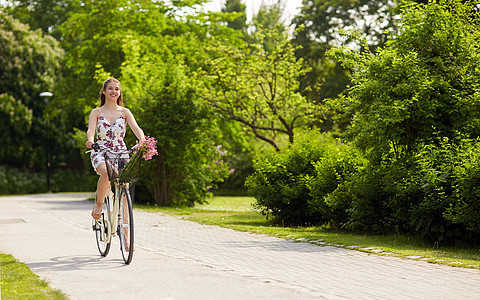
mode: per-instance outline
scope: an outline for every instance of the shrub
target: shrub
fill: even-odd
[[[11,194],[22,194],[43,193],[47,191],[47,183],[46,172],[35,172],[31,170],[14,168],[5,166],[0,166],[0,194],[6,195]],[[52,192],[66,192],[87,191],[94,190],[95,187],[84,172],[70,169],[58,169],[51,172],[50,185]]]
[[[309,202],[309,212],[312,214],[325,216],[326,219],[330,221],[335,225],[339,225],[347,221],[347,209],[350,208],[348,196],[343,199],[347,201],[337,201],[329,195],[346,182],[354,180],[359,171],[364,167],[366,162],[358,150],[351,146],[330,140],[324,156],[314,163],[315,171],[314,175],[309,182],[308,186],[310,190],[311,199]]]
[[[480,217],[479,213],[480,209],[480,142],[477,138],[476,140],[465,140],[462,147],[457,155],[456,163],[452,170],[455,181],[453,187],[453,199],[446,211],[444,215],[446,219],[458,224],[463,224],[469,230],[480,234]]]
[[[46,191],[46,177],[45,173],[34,173],[27,170],[23,170],[4,166],[0,166],[0,193],[5,195],[6,194],[18,194],[37,193]]]
[[[419,151],[416,161],[419,167],[417,173],[411,178],[419,183],[422,194],[420,201],[417,206],[412,207],[410,220],[414,230],[436,241],[452,241],[461,237],[472,237],[480,233],[480,217],[478,213],[480,206],[480,171],[480,143],[478,139],[463,139],[451,140],[443,137],[436,145],[426,145]]]
[[[335,214],[324,201],[324,197],[332,191],[356,169],[360,159],[358,155],[348,146],[326,135],[322,135],[315,131],[311,131],[302,135],[291,147],[281,152],[269,153],[254,162],[254,174],[247,178],[246,184],[249,194],[256,198],[256,206],[261,209],[262,213],[268,216],[273,216],[276,220],[290,224],[311,224],[328,222]]]
[[[339,184],[338,188],[327,196],[326,201],[337,212],[345,211],[337,221],[345,229],[356,231],[369,231],[379,233],[393,230],[399,225],[397,219],[394,215],[395,210],[389,201],[393,199],[397,193],[395,183],[404,176],[406,172],[401,163],[387,163],[376,165],[364,163],[353,173],[345,180]]]
[[[371,231],[380,233],[397,232],[419,235],[431,241],[446,243],[451,243],[460,239],[473,241],[480,236],[480,217],[478,213],[480,206],[480,153],[478,140],[466,139],[449,140],[448,138],[440,138],[435,144],[420,144],[411,157],[395,158],[395,156],[384,156],[380,162],[368,164],[365,168],[359,168],[353,176],[339,184],[338,188],[327,196],[326,201],[345,209],[347,214],[342,226],[348,230],[363,231]]]
[[[95,173],[92,179],[91,173],[86,173],[82,170],[64,169],[58,169],[52,171],[51,176],[51,192],[78,192],[93,191],[96,189],[96,185],[98,178]]]

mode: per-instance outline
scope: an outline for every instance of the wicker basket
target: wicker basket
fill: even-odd
[[[105,158],[107,170],[109,181],[113,181],[118,179],[118,181],[123,183],[128,182],[130,183],[138,181],[139,172],[141,163],[141,154],[137,153],[130,158],[128,154],[120,154],[116,155],[105,153]]]

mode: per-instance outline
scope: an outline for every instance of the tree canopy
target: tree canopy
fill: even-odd
[[[0,112],[2,116],[2,129],[4,133],[1,142],[3,146],[0,152],[0,160],[15,165],[28,165],[33,164],[37,167],[42,167],[44,160],[44,146],[45,136],[44,131],[46,124],[44,120],[46,108],[46,104],[39,95],[42,92],[52,90],[60,69],[60,63],[64,53],[58,42],[50,36],[43,34],[41,30],[31,31],[28,25],[23,24],[10,16],[0,12],[0,74]]]
[[[295,128],[307,125],[309,119],[313,114],[314,106],[298,93],[298,77],[303,74],[302,61],[296,59],[293,46],[288,40],[285,33],[281,33],[275,31],[260,31],[256,33],[258,42],[241,48],[231,46],[218,41],[214,41],[214,46],[209,49],[212,53],[212,59],[208,60],[208,69],[203,73],[205,88],[201,96],[222,116],[239,122],[261,140],[270,144],[279,152],[281,147],[276,139],[278,134],[283,134],[287,136],[290,143],[294,143],[294,132]],[[274,46],[272,51],[265,50],[263,41],[266,34]]]
[[[16,0],[12,6],[7,6],[6,11],[21,22],[29,25],[32,30],[41,29],[45,34],[49,34],[57,39],[61,39],[61,33],[59,26],[66,21],[70,13],[81,8],[81,2],[77,0],[44,0],[40,1],[26,0]]]
[[[425,6],[414,4],[403,5],[402,12],[405,16],[398,30],[386,44],[386,48],[381,48],[375,53],[366,50],[360,53],[346,48],[338,48],[331,52],[350,69],[354,70],[352,77],[352,85],[347,96],[334,101],[353,114],[354,118],[350,131],[360,146],[365,149],[377,149],[382,153],[393,147],[396,153],[413,150],[419,142],[433,142],[436,138],[436,133],[451,138],[460,133],[475,138],[479,136],[480,108],[478,84],[480,73],[478,66],[480,59],[477,49],[480,39],[478,19],[472,17],[469,6],[462,6],[453,1],[439,6],[435,3]],[[446,10],[443,6],[447,6],[451,11]]]

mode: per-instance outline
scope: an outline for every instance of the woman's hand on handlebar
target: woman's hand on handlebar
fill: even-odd
[[[100,149],[100,145],[96,143],[90,142],[92,141],[87,141],[85,144],[86,147],[95,151],[96,152]]]

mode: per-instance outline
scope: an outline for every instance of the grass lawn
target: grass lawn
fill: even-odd
[[[2,300],[13,299],[68,299],[65,295],[60,292],[49,287],[47,282],[38,278],[38,276],[31,272],[27,265],[19,262],[12,256],[0,253],[0,290],[1,292],[0,297]]]
[[[269,235],[281,238],[313,243],[322,246],[329,246],[344,247],[372,253],[379,255],[386,255],[426,261],[433,263],[445,264],[458,267],[476,268],[480,270],[480,249],[464,247],[437,247],[416,237],[404,235],[378,235],[347,233],[325,227],[286,227],[275,225],[258,212],[252,207],[253,197],[214,197],[208,204],[198,205],[194,208],[166,208],[138,205],[134,207],[153,212],[159,212],[174,216],[178,218],[203,224],[220,226],[236,230]]]

